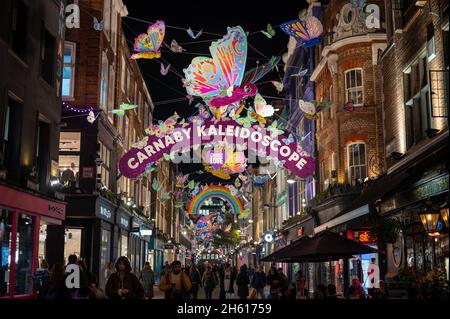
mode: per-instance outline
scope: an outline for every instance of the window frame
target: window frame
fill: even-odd
[[[70,95],[65,95],[61,92],[62,99],[67,101],[70,100],[74,100],[75,87],[75,83],[76,61],[76,52],[77,44],[76,42],[68,41],[64,41],[64,52],[66,49],[66,47],[71,47],[71,63],[69,64],[64,62],[64,53],[63,56],[63,74],[64,72],[64,68],[68,66],[70,66],[71,70],[70,85]],[[62,82],[64,81],[64,77],[62,77]]]
[[[368,177],[368,164],[367,159],[368,161],[367,143],[364,141],[357,141],[349,143],[346,145],[347,153],[347,177],[348,181],[351,185],[353,183],[358,179],[352,179],[351,172],[351,168],[354,167],[360,167],[364,166],[365,168],[365,175],[364,179]],[[365,146],[364,151],[364,156],[365,164],[363,165],[359,164],[350,166],[350,147],[354,145],[363,145]],[[357,178],[360,179],[362,178]]]
[[[355,68],[349,69],[344,72],[344,76],[345,94],[345,102],[348,102],[348,94],[349,90],[355,90],[355,91],[360,88],[361,88],[362,95],[362,99],[361,103],[355,103],[354,101],[353,106],[355,107],[359,107],[364,105],[364,97],[365,99],[364,92],[364,75],[363,68],[359,67]],[[348,87],[347,78],[347,74],[354,71],[360,71],[361,73],[361,86],[355,86],[350,88]]]

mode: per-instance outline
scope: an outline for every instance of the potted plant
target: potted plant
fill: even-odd
[[[27,188],[31,189],[35,191],[39,191],[39,176],[35,166],[30,166],[32,167],[28,167],[27,172]]]
[[[449,283],[446,277],[445,270],[439,269],[440,268],[435,268],[429,272],[425,275],[420,283],[419,290],[422,297],[426,299],[447,299],[449,296]]]

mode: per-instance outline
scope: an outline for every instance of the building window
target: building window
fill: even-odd
[[[59,158],[58,162],[59,168],[59,176],[61,184],[68,186],[72,183],[77,181],[79,176],[80,165],[81,143],[81,132],[60,132],[59,153]]]
[[[405,121],[407,145],[408,148],[417,143],[427,136],[426,132],[430,127],[431,123],[430,114],[430,98],[428,80],[427,55],[425,50],[403,71],[403,86],[405,106]]]
[[[108,90],[107,107],[108,119],[109,119],[112,124],[114,121],[113,113],[111,112],[114,107],[115,99],[115,69],[113,65],[109,65],[109,81]]]
[[[363,90],[362,73],[362,69],[353,69],[345,72],[345,82],[346,102],[352,101],[354,106],[363,106]]]
[[[49,84],[53,86],[55,73],[55,59],[56,41],[54,36],[43,26],[42,30],[41,45],[40,68],[41,73],[41,77]]]
[[[336,153],[334,152],[332,152],[330,159],[330,177],[332,182],[335,182],[337,178],[336,158]]]
[[[28,9],[25,3],[21,0],[15,0],[12,6],[11,25],[10,44],[11,50],[18,56],[24,60],[26,54],[27,34],[27,29]]]
[[[72,42],[65,42],[64,55],[63,77],[62,82],[62,96],[66,98],[74,98],[75,71],[75,62],[76,48],[76,44]]]
[[[20,161],[21,146],[22,126],[22,122],[23,104],[13,99],[9,98],[4,117],[3,134],[2,142],[0,150],[2,154],[3,163],[7,171],[7,179],[17,181],[19,178],[20,172],[20,168],[18,164]]]
[[[322,185],[322,190],[325,190],[326,189],[325,184],[325,162],[322,160],[320,163],[320,181]]]
[[[129,118],[126,116],[124,116],[124,124],[123,141],[124,149],[128,149],[129,143]]]
[[[367,176],[366,155],[366,145],[363,143],[356,143],[348,145],[348,176],[349,182],[353,184],[355,182],[364,180]]]
[[[333,101],[333,85],[330,85],[329,92],[329,101],[331,104],[329,111],[330,113],[330,119],[333,119],[334,118]]]
[[[106,54],[106,52],[103,52],[102,57],[102,63],[100,89],[100,107],[108,113],[107,101],[108,95],[108,89],[109,69],[109,65],[108,60]]]
[[[124,57],[122,55],[121,68],[121,88],[123,92],[125,92],[126,86],[126,81],[127,77],[126,70],[127,70],[126,66],[126,62]]]
[[[100,158],[102,161],[102,163],[99,168],[100,169],[101,179],[102,185],[110,189],[110,168],[111,152],[104,144],[100,142]]]

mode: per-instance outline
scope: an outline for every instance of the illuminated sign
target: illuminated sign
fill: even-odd
[[[272,234],[269,233],[265,235],[264,238],[265,241],[270,243],[270,242],[274,241],[272,240],[274,239]]]

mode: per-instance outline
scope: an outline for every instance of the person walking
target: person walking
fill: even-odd
[[[347,298],[350,299],[365,299],[365,293],[363,288],[360,283],[360,282],[357,278],[353,278],[351,286],[348,289],[347,294]]]
[[[296,275],[295,281],[296,287],[296,299],[305,299],[305,289],[306,281],[304,276],[303,275],[302,271],[299,270]]]
[[[45,299],[61,300],[62,299],[70,299],[71,295],[69,290],[66,285],[65,280],[66,276],[65,275],[65,271],[63,265],[57,263],[53,265],[50,274],[48,290],[46,294]]]
[[[247,298],[249,294],[249,287],[250,281],[246,265],[244,264],[245,265],[241,266],[239,274],[237,276],[236,280],[236,284],[238,287],[238,297],[241,299],[247,299]]]
[[[202,283],[204,288],[205,294],[205,298],[208,299],[212,299],[212,296],[215,288],[218,283],[218,280],[217,275],[213,270],[210,264],[209,266],[208,264],[207,268],[203,274]]]
[[[144,296],[144,289],[138,279],[131,271],[131,266],[129,261],[127,257],[121,255],[118,259],[115,265],[116,272],[111,275],[107,281],[105,291],[108,298],[113,299],[142,299]]]
[[[169,272],[167,272],[161,280],[159,285],[159,289],[165,293],[165,298],[168,299],[182,300],[183,299],[189,299],[189,294],[191,290],[192,286],[191,281],[189,277],[186,273],[181,270],[181,261],[175,260],[171,265],[172,270]]]
[[[192,287],[191,291],[193,299],[198,299],[198,292],[201,286],[202,286],[202,282],[200,273],[196,265],[194,264],[192,264],[190,269],[189,276],[191,281]]]
[[[144,289],[144,298],[147,299],[151,299],[155,296],[154,295],[153,287],[155,283],[154,274],[149,262],[145,262],[144,266],[140,273],[139,278],[140,282]]]
[[[270,292],[272,292],[273,288],[276,286],[280,288],[281,290],[282,280],[282,279],[279,274],[276,268],[277,267],[271,267],[267,276],[267,285],[271,286],[270,287]]]
[[[33,281],[35,289],[37,293],[37,299],[45,299],[47,293],[49,288],[50,275],[48,270],[49,266],[46,260],[44,259],[43,259],[40,264],[40,268],[37,269],[33,277]]]
[[[265,299],[265,296],[264,289],[267,283],[267,280],[266,275],[264,271],[264,267],[260,266],[253,276],[251,283],[251,285],[256,291],[256,295],[257,299],[260,295],[261,299]]]

